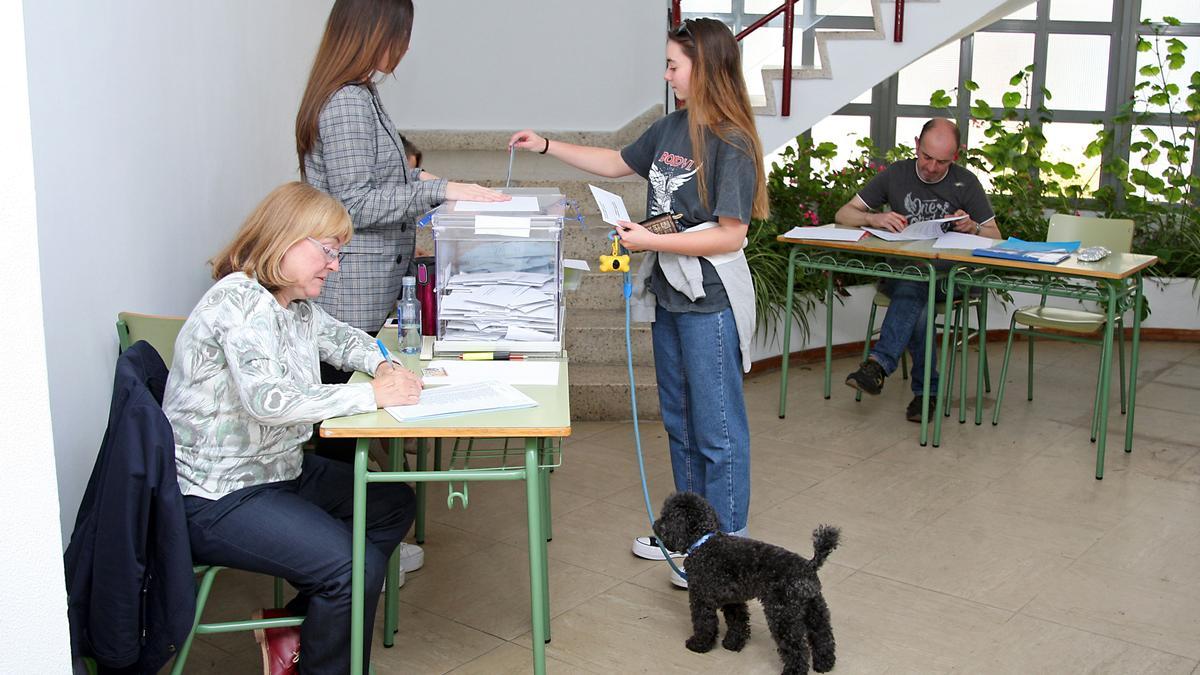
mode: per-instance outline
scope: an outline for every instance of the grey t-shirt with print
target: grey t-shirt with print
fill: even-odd
[[[956,164],[951,164],[946,175],[937,183],[927,183],[918,177],[915,158],[894,163],[871,179],[857,195],[870,209],[877,209],[885,203],[895,212],[905,216],[912,222],[948,217],[961,208],[977,223],[983,224],[994,218],[994,212],[978,179],[968,170]]]
[[[744,223],[750,223],[756,178],[754,159],[748,144],[741,148],[710,133],[706,139],[706,158],[703,164],[698,164],[693,156],[686,109],[681,109],[657,121],[635,141],[621,150],[621,157],[633,171],[649,181],[646,208],[647,217],[670,212],[682,214],[681,224],[685,229],[705,222],[716,222],[720,216],[735,218]],[[730,307],[728,296],[711,262],[700,258],[705,296],[693,302],[669,284],[657,263],[648,282],[659,306],[671,312],[718,312]],[[707,194],[706,206],[699,198],[697,173],[705,170]]]

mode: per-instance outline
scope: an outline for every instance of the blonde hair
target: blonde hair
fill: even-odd
[[[373,73],[386,58],[387,72],[394,69],[408,49],[414,13],[412,0],[337,0],[329,16],[297,115],[295,133],[300,175],[305,178],[305,157],[313,148],[319,135],[319,115],[330,97],[343,86],[355,83],[368,84]]]
[[[308,184],[294,181],[275,188],[261,201],[247,218],[231,243],[209,261],[214,279],[219,279],[233,272],[243,272],[272,292],[295,282],[282,274],[281,265],[285,253],[297,243],[309,237],[316,239],[334,238],[344,245],[352,236],[352,225],[348,212],[338,200]]]
[[[758,137],[741,66],[741,55],[735,39],[727,25],[712,18],[688,19],[668,35],[668,39],[677,43],[692,63],[688,97],[685,106],[688,111],[688,124],[693,153],[699,163],[705,156],[708,132],[754,159],[756,176],[751,218],[764,219],[770,214],[761,142]],[[704,166],[698,174],[698,194],[707,208],[707,177],[710,167]]]

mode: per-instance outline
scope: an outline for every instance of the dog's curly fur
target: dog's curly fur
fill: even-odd
[[[746,601],[757,597],[761,602],[786,675],[807,673],[810,646],[813,669],[818,672],[830,671],[835,665],[835,645],[828,607],[823,597],[817,571],[831,551],[838,545],[840,530],[823,524],[813,532],[814,556],[809,560],[780,547],[751,539],[720,533],[717,515],[711,505],[701,496],[692,492],[677,492],[667,498],[658,519],[653,524],[653,532],[670,551],[685,551],[707,533],[716,533],[687,557],[686,568],[693,634],[685,643],[688,649],[702,653],[712,649],[719,633],[718,608],[724,613],[727,629],[722,645],[726,650],[741,651],[751,634]]]

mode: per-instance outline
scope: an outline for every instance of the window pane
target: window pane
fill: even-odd
[[[1172,107],[1177,111],[1186,106],[1181,103],[1188,94],[1191,74],[1200,69],[1200,37],[1181,36],[1177,38],[1182,41],[1186,48],[1185,54],[1186,60],[1184,67],[1178,70],[1168,70],[1164,62],[1164,72],[1166,83],[1178,85],[1180,93],[1172,98]],[[1137,53],[1137,66],[1138,70],[1147,65],[1158,65],[1158,58],[1153,51]],[[1162,82],[1161,76],[1144,76],[1139,73],[1135,76],[1138,83],[1148,80],[1158,84]],[[1164,105],[1147,105],[1146,109],[1155,112],[1166,112],[1169,108]],[[1167,53],[1166,39],[1159,39],[1159,49],[1164,61]],[[1136,93],[1143,100],[1153,93],[1148,87]],[[1154,36],[1144,36],[1153,43]]]
[[[782,28],[763,27],[746,36],[741,42],[743,69],[749,95],[753,97],[764,97],[764,87],[761,71],[763,67],[780,67],[782,63]],[[799,45],[794,45],[796,51],[794,55],[794,64],[799,66]]]
[[[1165,150],[1158,147],[1157,143],[1147,137],[1142,130],[1150,130],[1159,141],[1178,142],[1178,135],[1182,130],[1177,127],[1173,137],[1171,127],[1161,126],[1134,126],[1131,139],[1132,143],[1150,142],[1153,147],[1161,151],[1156,161],[1152,161],[1148,164],[1144,163],[1147,158],[1147,152],[1131,151],[1129,159],[1130,170],[1141,169],[1156,177],[1166,179],[1165,173],[1169,165]],[[1192,154],[1188,153],[1186,164],[1180,168],[1185,176],[1190,172],[1192,164]]]
[[[1032,2],[1024,8],[1022,8],[1005,17],[1005,19],[1014,20],[1035,20],[1037,17],[1037,2]]]
[[[1000,107],[1003,92],[1017,89],[1010,86],[1009,81],[1012,76],[1033,62],[1034,35],[1025,33],[997,33],[977,32],[974,37],[972,80],[979,84],[979,89],[971,95],[973,100],[982,99],[994,108]]]
[[[1152,21],[1159,21],[1165,16],[1172,16],[1183,22],[1200,22],[1200,3],[1195,0],[1142,0],[1141,9],[1143,19],[1148,19]]]
[[[1090,110],[1101,111],[1105,109],[1108,80],[1109,36],[1093,35],[1049,34],[1048,41],[1046,87],[1053,97],[1044,104],[1051,110]]]
[[[866,116],[846,116],[834,115],[825,118],[812,127],[811,132],[814,144],[818,144],[822,142],[834,142],[838,148],[837,155],[830,165],[835,169],[844,167],[848,160],[861,153],[861,149],[855,145],[856,141],[870,136],[870,118]]]
[[[681,3],[681,13],[685,16],[692,13],[708,12],[727,13],[731,12],[731,4],[730,0],[683,0]]]
[[[851,103],[869,104],[872,102],[873,88],[867,90],[851,101]]]
[[[1084,153],[1087,145],[1095,139],[1102,126],[1098,124],[1066,123],[1053,122],[1043,125],[1043,133],[1047,141],[1044,157],[1049,162],[1065,162],[1075,167],[1078,177],[1074,179],[1061,179],[1062,183],[1085,186],[1085,191],[1091,192],[1098,188],[1099,182],[1101,157],[1087,158]]]
[[[976,149],[993,142],[992,138],[987,137],[985,131],[987,124],[972,120],[967,140],[968,149]],[[992,188],[992,175],[968,164],[965,158],[960,157],[959,163],[970,170],[980,181],[985,191],[990,192]],[[1011,132],[1016,131],[1020,123],[1016,121],[1002,121],[1002,127]],[[999,216],[1003,227],[1003,215]]]
[[[816,15],[842,16],[872,16],[871,3],[860,0],[817,0],[816,5]]]
[[[1051,0],[1050,13],[1050,20],[1092,21],[1107,22],[1112,20],[1112,0]]]
[[[921,128],[928,120],[928,118],[897,117],[896,122],[896,146],[904,146],[910,149],[915,148],[915,139],[920,133]]]
[[[959,41],[954,41],[927,54],[910,65],[902,69],[899,75],[898,104],[929,105],[930,94],[937,89],[943,89],[949,92],[957,86],[959,63]]]

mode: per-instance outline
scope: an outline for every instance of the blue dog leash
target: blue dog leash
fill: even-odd
[[[627,269],[623,274],[623,290],[625,317],[625,337],[632,417],[636,452],[646,511],[652,528],[654,520],[654,514],[648,493],[648,489],[642,449],[640,439],[640,431],[637,407],[636,390],[632,358],[631,333],[631,305],[632,285],[631,274]],[[664,547],[662,542],[655,536],[655,541],[662,552],[667,563],[682,579],[687,580],[687,576],[683,569],[675,564],[669,551]],[[701,541],[689,548],[689,553],[711,535],[706,535]],[[614,231],[609,233],[609,239],[617,237]]]

